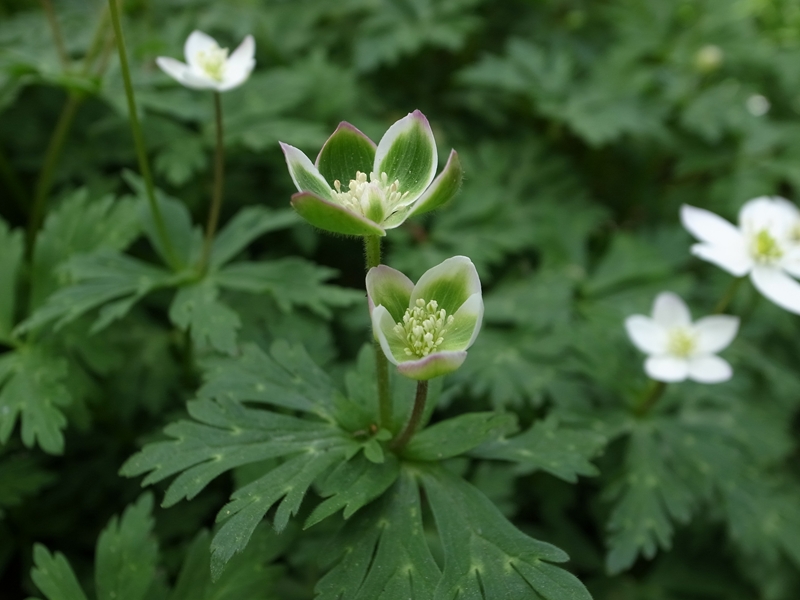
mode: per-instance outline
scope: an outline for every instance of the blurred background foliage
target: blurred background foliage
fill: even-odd
[[[429,116],[443,163],[451,146],[460,152],[467,176],[458,199],[428,218],[407,223],[389,238],[386,262],[414,277],[453,254],[469,255],[482,275],[487,309],[485,328],[464,367],[446,380],[439,414],[492,409],[514,411],[523,423],[561,423],[595,456],[596,474],[569,485],[551,474],[559,465],[516,467],[480,460],[459,466],[520,528],[567,550],[572,568],[598,600],[794,600],[800,595],[799,322],[743,286],[730,310],[744,318],[742,332],[727,354],[737,375],[722,385],[672,384],[652,415],[638,419],[631,408],[647,388],[640,357],[626,339],[621,321],[630,313],[648,313],[656,292],[671,289],[688,299],[696,317],[710,312],[729,284],[729,276],[691,258],[677,212],[682,202],[707,208],[734,220],[741,203],[755,196],[779,194],[795,200],[800,178],[800,5],[793,0],[125,0],[126,35],[145,135],[158,186],[204,220],[211,182],[212,106],[210,95],[181,88],[155,67],[156,55],[182,57],[183,39],[198,28],[232,48],[249,32],[257,39],[257,68],[247,84],[225,95],[227,181],[223,223],[245,205],[285,208],[293,189],[277,141],[287,141],[314,155],[340,119],[350,121],[376,140],[391,123],[417,107]],[[163,318],[169,299],[157,291],[121,321],[90,337],[85,333],[92,320],[79,320],[45,338],[49,361],[23,394],[47,393],[67,416],[62,455],[45,454],[14,432],[0,449],[0,598],[20,598],[37,592],[30,577],[34,541],[67,555],[85,589],[92,589],[94,544],[108,520],[140,496],[138,482],[118,477],[119,464],[179,414],[199,383],[190,338]],[[38,265],[24,276],[35,282],[31,308],[60,286],[58,265],[73,255],[109,245],[148,259],[152,255],[126,205],[136,193],[120,174],[136,165],[118,62],[103,1],[52,0],[65,45],[61,58],[39,1],[5,0],[0,5],[0,215],[13,227],[25,227],[52,130],[68,110],[75,114],[56,170]],[[343,299],[331,310],[281,304],[280,296],[224,295],[241,320],[240,338],[264,345],[280,337],[302,342],[319,363],[342,374],[369,336],[364,304]],[[206,591],[208,598],[310,598],[319,575],[316,539],[289,530],[278,543],[265,531],[237,569],[263,565],[251,589]],[[200,556],[214,515],[234,484],[222,477],[191,502],[154,512],[160,554],[156,580],[173,582],[186,555]],[[297,222],[258,241],[246,251],[252,259],[301,256],[330,268],[339,287],[363,289],[361,244],[321,234]],[[145,497],[124,518],[146,530]],[[90,211],[111,194],[116,203]]]

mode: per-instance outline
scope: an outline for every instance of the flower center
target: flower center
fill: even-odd
[[[751,247],[752,254],[755,261],[764,264],[773,264],[783,256],[783,250],[774,236],[767,230],[767,229],[763,229],[753,236]]]
[[[674,356],[685,358],[689,356],[695,351],[697,344],[696,336],[691,331],[681,328],[670,331],[667,347],[669,353]]]
[[[414,306],[407,309],[401,322],[395,325],[394,331],[406,340],[407,344],[404,352],[409,356],[424,357],[435,351],[443,342],[448,327],[453,323],[454,319],[453,315],[447,316],[445,309],[439,309],[437,301],[433,300],[427,303],[422,299],[417,299]]]
[[[205,74],[216,81],[221,82],[224,76],[225,67],[228,57],[229,50],[216,45],[204,50],[198,51],[196,55],[196,61]]]
[[[357,171],[355,179],[350,180],[347,190],[343,191],[340,180],[334,180],[334,196],[339,203],[346,208],[364,216],[376,223],[380,223],[395,211],[398,204],[404,200],[409,192],[399,193],[399,181],[389,182],[387,173],[383,172],[379,176],[373,172],[369,174],[369,181],[367,181],[367,174]]]

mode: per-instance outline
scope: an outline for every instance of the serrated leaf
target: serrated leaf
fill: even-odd
[[[67,363],[64,358],[53,356],[39,347],[27,346],[0,356],[0,444],[7,443],[19,417],[21,424],[21,435],[23,443],[29,448],[37,444],[46,452],[53,454],[62,454],[64,446],[63,430],[68,422],[60,409],[72,403],[72,396],[66,387]]]
[[[231,260],[253,241],[265,233],[291,227],[301,221],[295,212],[289,209],[279,210],[273,210],[259,206],[248,206],[239,211],[218,233],[213,244],[210,260],[211,267],[219,267],[227,263]]]
[[[153,499],[151,494],[146,493],[134,504],[127,507],[121,517],[114,516],[98,537],[95,562],[95,576],[97,600],[144,600],[155,576],[158,546],[152,531],[154,523],[152,515]]]
[[[344,508],[343,517],[347,520],[360,509],[378,497],[395,482],[400,473],[400,462],[392,455],[388,455],[385,460],[378,464],[359,454],[350,460],[339,465],[323,480],[319,487],[319,493],[326,499],[315,508],[306,520],[304,528],[310,527]]]
[[[219,291],[210,280],[204,279],[198,283],[182,286],[174,298],[169,310],[169,318],[177,326],[190,332],[195,346],[201,351],[210,348],[231,355],[237,352],[237,330],[242,326],[238,314],[218,299]]]
[[[576,577],[567,571],[551,563],[565,562],[569,558],[563,551],[549,544],[530,538],[508,522],[491,502],[473,486],[441,467],[431,467],[420,471],[420,476],[431,506],[442,541],[444,553],[444,573],[434,596],[435,600],[454,600],[462,598],[493,600],[497,598],[565,600],[591,600],[589,593]]]
[[[329,319],[332,315],[331,308],[348,306],[364,300],[364,293],[324,283],[337,273],[333,269],[319,266],[298,257],[289,257],[266,262],[238,262],[227,265],[213,275],[213,280],[221,287],[233,290],[254,293],[270,293],[282,311],[288,312],[295,306],[305,307],[324,318]]]
[[[397,482],[383,497],[351,520],[335,540],[332,549],[342,559],[321,578],[316,587],[316,600],[395,600],[411,598],[415,600],[431,600],[441,573],[433,558],[425,538],[419,492],[413,477],[404,471]]]
[[[10,342],[14,323],[17,288],[17,279],[23,253],[23,240],[21,231],[12,231],[4,221],[0,218],[0,341]]]
[[[519,473],[530,473],[541,469],[571,483],[576,483],[579,475],[590,476],[599,474],[597,468],[589,462],[607,442],[604,436],[585,429],[572,429],[559,426],[558,418],[551,416],[544,420],[538,421],[527,431],[517,436],[491,441],[477,448],[470,453],[474,456],[487,459],[509,461],[515,463]]]
[[[53,473],[44,469],[36,459],[30,456],[19,454],[0,457],[0,520],[3,516],[3,508],[6,508],[19,505],[26,497],[36,494],[39,490],[51,484],[56,477]]]
[[[201,136],[195,135],[188,130],[181,133],[181,135],[173,138],[156,154],[153,164],[156,172],[164,177],[174,186],[180,186],[185,184],[197,173],[203,171],[206,167],[208,160]]]
[[[438,423],[425,429],[413,437],[403,452],[403,457],[411,460],[428,461],[441,461],[463,454],[486,442],[500,438],[517,429],[517,415],[491,412],[465,414]]]
[[[62,553],[51,554],[42,544],[34,544],[33,554],[34,566],[31,572],[32,580],[48,600],[86,600],[86,597],[69,563]]]

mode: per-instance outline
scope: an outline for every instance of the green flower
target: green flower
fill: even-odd
[[[462,177],[462,169],[456,152],[452,150],[445,168],[436,179],[437,159],[436,145],[428,120],[417,110],[392,125],[383,136],[378,145],[349,123],[343,121],[323,146],[314,164],[297,148],[281,142],[291,176],[299,192],[293,195],[291,202],[296,211],[311,224],[323,230],[349,235],[385,235],[385,230],[397,227],[411,216],[431,211],[451,199],[459,189]]]
[[[468,257],[457,256],[448,259],[424,273],[415,286],[403,273],[384,265],[370,269],[366,277],[366,284],[374,334],[388,360],[397,366],[399,372],[412,379],[425,380],[452,372],[459,368],[467,356],[467,350],[474,342],[480,329],[484,310],[480,282],[476,269]]]

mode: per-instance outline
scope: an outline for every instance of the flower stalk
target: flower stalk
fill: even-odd
[[[70,65],[69,57],[66,48],[64,40],[51,0],[40,0],[47,19],[62,68],[66,70]]]
[[[743,277],[738,277],[731,282],[720,300],[715,307],[712,314],[720,314],[724,313],[728,306],[735,296],[741,284],[745,278]]]
[[[204,244],[200,268],[203,273],[207,270],[213,245],[214,238],[218,225],[223,197],[224,177],[224,136],[221,97],[219,92],[214,92],[216,142],[214,168],[214,180],[211,204],[206,228]]]
[[[405,427],[402,431],[390,444],[391,449],[397,452],[401,452],[411,439],[419,426],[424,412],[427,399],[428,389],[428,380],[420,380],[417,384],[415,399],[411,414]]]
[[[389,382],[388,360],[381,349],[379,341],[374,338],[373,343],[376,362],[376,374],[378,389],[379,413],[379,427],[391,430],[393,415],[393,404]],[[381,241],[379,236],[364,236],[367,272],[368,270],[381,264]]]

